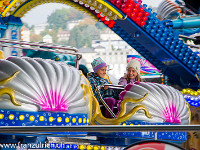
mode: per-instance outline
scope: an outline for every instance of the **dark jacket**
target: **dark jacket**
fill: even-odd
[[[97,86],[107,84],[111,84],[108,82],[109,81],[105,79],[100,77],[94,73],[93,72],[89,74],[88,79],[90,83],[94,94],[98,101],[100,102],[99,96],[98,95],[95,89],[95,85]],[[116,92],[112,89],[108,89],[106,90],[102,87],[100,91],[100,93],[103,99],[109,97],[111,97],[115,99],[118,99],[118,96]]]

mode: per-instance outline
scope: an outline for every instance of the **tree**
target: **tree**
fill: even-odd
[[[49,25],[51,29],[53,26],[57,26],[55,27],[65,29],[66,27],[66,23],[68,19],[69,9],[61,8],[63,9],[59,9],[54,12],[49,16],[47,18],[47,22]]]
[[[68,46],[68,42],[64,40],[60,40],[62,41],[56,42],[60,45],[64,45]]]
[[[80,48],[86,46],[91,47],[91,44],[92,42],[90,34],[87,32],[85,32],[87,27],[89,26],[87,25],[81,25],[74,27],[70,32],[70,36],[69,38],[68,45],[73,46],[77,48]]]
[[[84,13],[76,9],[72,8],[70,8],[69,10],[70,14],[69,12],[68,17],[69,22],[71,20],[79,20],[83,19],[84,15],[82,14]]]
[[[40,34],[42,37],[48,34],[49,34],[49,26],[46,26],[44,32],[43,30]]]
[[[40,33],[41,36],[43,37],[48,34],[51,35],[54,43],[57,43],[57,39],[58,29],[53,25],[52,29],[49,29],[49,26],[46,27],[45,30]]]
[[[95,26],[96,26],[97,29],[102,30],[106,29],[106,25],[105,25],[101,22],[96,22]]]
[[[77,27],[75,27],[70,31],[70,35],[68,43],[68,45],[78,48],[80,48],[82,45],[82,40],[83,38],[80,30],[79,27],[75,26]]]
[[[84,25],[85,24],[93,26],[96,24],[95,20],[90,17],[86,17],[88,18],[84,18],[83,21],[80,22],[80,25]]]
[[[61,8],[63,9],[59,9],[54,12],[49,16],[48,15],[47,22],[49,25],[51,29],[54,26],[56,26],[57,29],[62,28],[62,29],[66,29],[67,21],[74,20],[79,20],[83,18],[83,13],[73,8],[65,9],[67,8]]]
[[[84,35],[82,42],[84,45],[82,46],[91,47],[92,45],[92,41],[90,35],[86,35],[85,37]]]

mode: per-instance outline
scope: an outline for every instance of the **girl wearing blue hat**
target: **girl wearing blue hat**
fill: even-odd
[[[91,72],[88,76],[88,79],[91,85],[93,92],[95,96],[101,105],[101,102],[99,96],[96,91],[96,87],[106,84],[110,84],[107,79],[104,79],[104,78],[106,74],[107,68],[107,64],[99,57],[95,59],[94,59],[92,63],[91,64],[94,71],[95,72]],[[100,89],[100,93],[102,97],[107,104],[113,112],[114,105],[116,105],[118,101],[114,100],[117,99],[118,99],[118,95],[113,89],[109,89],[109,87],[108,86],[104,86],[104,87]],[[106,110],[105,112],[105,116],[108,117],[112,117],[110,113]]]

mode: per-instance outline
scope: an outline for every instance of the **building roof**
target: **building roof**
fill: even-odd
[[[93,48],[96,49],[104,49],[106,48],[100,45],[97,46]]]
[[[81,53],[96,53],[94,50],[94,49],[87,47],[82,47],[84,48],[80,48],[78,51]]]
[[[70,34],[70,31],[66,30],[64,31],[59,31],[58,34]]]
[[[29,29],[25,26],[23,25],[21,29],[23,31],[29,31]]]
[[[43,38],[50,39],[48,38],[53,38],[48,34],[43,37]]]

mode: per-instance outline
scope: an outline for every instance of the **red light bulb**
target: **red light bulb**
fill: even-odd
[[[133,12],[137,13],[138,11],[138,9],[137,8],[133,8]]]
[[[122,4],[121,7],[123,10],[126,6],[126,4]]]
[[[144,12],[144,8],[140,8],[140,12]]]
[[[104,21],[105,21],[106,16],[103,17],[99,20]]]
[[[108,26],[109,28],[113,28],[115,26],[113,24],[109,24]]]
[[[128,7],[126,10],[127,13],[130,13],[131,11],[130,7],[129,9]]]
[[[113,0],[109,1],[113,4],[115,3],[115,0]]]
[[[133,12],[130,14],[131,18],[135,18],[136,17],[136,13]]]
[[[135,1],[134,0],[130,0],[129,3],[131,4],[135,4]]]
[[[97,18],[101,18],[101,12],[97,14]]]
[[[143,22],[142,20],[140,23],[141,26],[144,26],[145,24],[144,20]]]
[[[124,0],[121,2],[126,3],[128,2],[128,0]]]
[[[133,4],[128,4],[128,8],[134,7],[133,6]]]
[[[138,15],[138,17],[142,17],[143,13],[139,12]]]
[[[121,5],[121,1],[119,0],[117,0],[115,3],[117,7],[120,7]]]
[[[141,21],[140,20],[140,17],[138,17],[134,20],[137,22]]]
[[[109,24],[109,21],[105,21],[104,24],[107,25]]]
[[[147,20],[147,17],[143,17],[142,20],[145,21]]]
[[[109,23],[114,25],[116,23],[112,20],[108,21],[111,22]]]
[[[138,8],[139,8],[139,4],[135,4],[135,7]]]
[[[146,16],[149,16],[149,13],[147,12],[146,11],[144,15]]]

